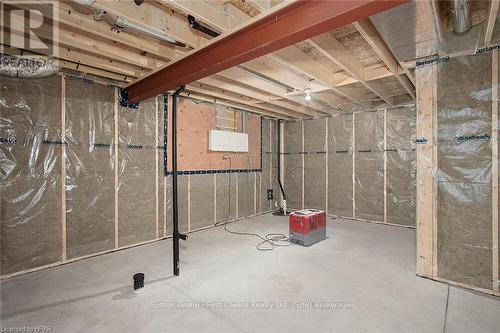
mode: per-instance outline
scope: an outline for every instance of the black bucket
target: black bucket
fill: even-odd
[[[134,291],[144,288],[144,277],[145,277],[144,273],[137,273],[133,275],[133,281]]]

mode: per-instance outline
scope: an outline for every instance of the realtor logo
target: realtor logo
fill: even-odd
[[[2,53],[7,54],[13,49],[18,49],[48,56],[56,56],[55,52],[56,48],[53,43],[57,41],[57,13],[57,2],[51,1],[3,1],[0,4],[2,35],[1,34]]]

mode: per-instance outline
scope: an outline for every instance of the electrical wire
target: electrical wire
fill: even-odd
[[[262,236],[256,233],[244,232],[240,232],[229,230],[227,226],[231,210],[231,177],[232,173],[229,171],[228,191],[228,211],[224,223],[224,230],[229,233],[239,235],[250,236],[259,238],[262,241],[256,245],[256,249],[260,251],[269,251],[274,250],[276,247],[291,246],[290,237],[282,233],[269,233],[264,236]],[[229,170],[231,170],[232,166],[232,161],[231,156],[228,156],[229,162]]]

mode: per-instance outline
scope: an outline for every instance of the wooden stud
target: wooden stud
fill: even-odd
[[[384,112],[384,153],[383,155],[384,163],[383,169],[384,175],[384,222],[387,222],[387,110],[385,107]]]
[[[495,296],[500,297],[500,292],[496,291],[492,291],[491,289],[482,288],[475,286],[450,280],[439,277],[431,277],[431,279],[437,281],[441,282],[455,286],[462,288],[464,288],[479,292],[486,294]]]
[[[254,214],[257,214],[257,174],[258,173],[254,172]]]
[[[62,259],[64,262],[67,258],[67,239],[66,210],[66,144],[63,144],[61,146],[61,221],[62,251]],[[61,141],[64,143],[66,142],[66,113],[65,102],[66,104],[65,91],[66,87],[65,82],[65,77],[61,75]]]
[[[235,201],[236,206],[235,209],[235,220],[238,220],[239,216],[239,178],[238,173],[235,173],[235,188],[236,186]],[[231,177],[231,174],[228,176]],[[230,193],[230,188],[229,191]]]
[[[498,182],[499,174],[499,153],[498,149],[499,131],[498,125],[499,121],[499,50],[495,50],[492,54],[492,137],[492,246],[493,285],[492,289],[499,292],[499,186]]]
[[[115,87],[114,92],[114,148],[114,221],[115,249],[119,248],[119,235],[118,231],[119,215],[119,160],[119,133],[118,114],[119,110],[118,101],[118,88]]]
[[[494,29],[495,25],[498,15],[500,4],[500,0],[490,0],[490,5],[487,18],[485,23],[486,27],[485,32],[485,36],[484,45],[486,46],[490,44],[492,39]]]
[[[262,213],[262,172],[259,172],[259,192],[258,205],[259,207],[258,212],[261,213]]]
[[[158,132],[159,118],[158,120],[159,112],[158,108],[159,104],[158,101],[158,97],[155,97],[155,166],[156,164],[155,173],[155,219],[156,229],[155,233],[157,238],[159,238],[159,181],[159,152],[158,148],[159,144]]]
[[[325,152],[326,150],[325,158],[326,156],[325,165],[325,211],[327,215],[328,213],[328,209],[329,193],[328,188],[329,190],[329,181],[328,183],[329,177],[328,166],[329,154],[329,150],[328,129],[328,119],[330,118],[325,118]]]
[[[417,139],[426,141],[416,146],[417,175],[416,179],[417,185],[417,196],[416,201],[417,205],[416,216],[416,247],[417,251],[416,260],[416,269],[417,275],[429,277],[437,277],[437,270],[436,209],[436,197],[437,186],[434,177],[434,172],[437,167],[436,131],[437,111],[436,107],[437,89],[437,69],[435,65],[421,68],[416,71],[417,91],[417,120],[416,125]]]
[[[332,216],[330,217],[345,219],[355,221],[365,222],[379,224],[394,226],[400,227],[402,228],[415,229],[415,226],[397,224],[380,221],[366,219],[360,218],[355,218],[347,216],[338,215],[334,214],[328,214],[328,216]]]
[[[356,167],[356,145],[355,132],[356,134],[355,127],[355,113],[353,113],[352,116],[352,217],[355,218],[356,214],[356,195],[355,197],[356,189],[356,177],[355,173]]]
[[[438,207],[437,197],[438,195],[438,184],[434,176],[439,169],[438,156],[438,148],[437,150],[438,140],[437,102],[438,94],[437,90],[438,84],[438,66],[432,66],[434,67],[431,87],[432,86],[433,90],[433,107],[432,105],[433,115],[432,119],[433,125],[433,136],[432,143],[434,147],[433,150],[433,156],[434,166],[431,179],[433,188],[433,210],[432,221],[433,229],[432,227],[433,235],[433,272],[434,276],[438,276],[437,258],[437,254],[438,250],[437,241]]]

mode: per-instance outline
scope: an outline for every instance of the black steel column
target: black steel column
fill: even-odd
[[[179,233],[178,226],[178,202],[177,179],[177,110],[177,99],[178,95],[184,88],[184,86],[175,91],[173,95],[172,102],[172,189],[173,211],[173,270],[174,276],[179,276],[179,239],[187,240],[187,236]]]

